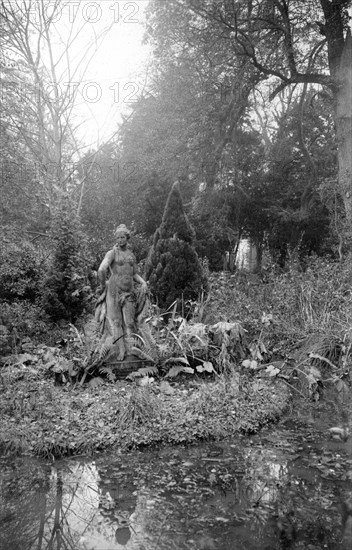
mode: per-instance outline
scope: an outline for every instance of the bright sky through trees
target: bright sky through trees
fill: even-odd
[[[78,137],[85,145],[95,147],[108,139],[117,130],[117,126],[121,119],[121,113],[128,113],[145,85],[145,76],[148,63],[148,49],[142,42],[144,30],[143,26],[145,10],[148,0],[119,1],[109,0],[92,1],[84,0],[73,0],[69,2],[63,2],[61,13],[57,18],[56,27],[60,35],[66,37],[79,32],[78,38],[73,40],[68,52],[73,64],[77,63],[90,43],[96,43],[95,49],[82,64],[82,73],[87,65],[83,78],[72,78],[71,88],[78,87],[78,101],[74,111],[75,123],[79,124]],[[48,3],[48,14],[50,14],[50,3]]]
[[[82,90],[80,108],[77,115],[82,117],[82,125],[79,133],[86,144],[98,145],[112,135],[121,119],[121,113],[127,113],[143,89],[148,57],[147,47],[142,45],[144,16],[147,0],[119,1],[104,0],[99,2],[80,1],[81,14],[78,18],[83,19],[88,14],[93,19],[101,14],[101,18],[97,21],[90,24],[90,31],[97,35],[103,28],[110,27],[93,59],[86,73]],[[100,11],[96,8],[98,4]]]
[[[101,99],[96,105],[88,104],[87,106],[95,119],[99,134],[92,137],[99,140],[108,138],[116,128],[116,124],[120,118],[119,114],[131,108],[145,85],[145,74],[148,61],[148,54],[146,46],[142,46],[144,13],[147,0],[140,0],[132,2],[115,2],[105,1],[99,3],[104,6],[103,13],[108,19],[112,13],[115,20],[97,55],[91,72],[93,81],[95,74],[101,87]],[[92,123],[92,132],[94,127]]]

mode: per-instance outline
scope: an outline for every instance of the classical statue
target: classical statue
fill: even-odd
[[[143,321],[143,316],[148,298],[148,290],[147,283],[137,272],[136,259],[129,246],[130,233],[125,224],[120,224],[115,231],[116,241],[115,246],[107,252],[98,270],[98,276],[101,286],[101,293],[96,303],[95,318],[99,326],[102,337],[102,342],[109,350],[109,360],[121,361],[130,356],[134,348],[134,339]]]

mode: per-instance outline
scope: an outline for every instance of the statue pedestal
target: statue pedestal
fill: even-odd
[[[152,366],[152,364],[149,360],[141,359],[134,355],[128,355],[121,361],[114,360],[106,362],[106,365],[110,367],[115,375],[117,379],[121,380],[126,378],[130,374],[136,371],[141,368],[144,368],[148,366]]]

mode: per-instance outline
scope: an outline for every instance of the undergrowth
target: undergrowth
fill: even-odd
[[[350,402],[352,331],[351,267],[348,262],[337,264],[314,258],[304,267],[293,258],[285,272],[268,271],[261,276],[243,273],[212,274],[210,296],[195,312],[192,320],[171,315],[167,323],[155,316],[151,321],[154,343],[148,349],[151,363],[132,375],[127,382],[116,381],[112,368],[100,364],[94,379],[87,368],[96,361],[94,337],[71,325],[59,347],[38,346],[16,353],[0,367],[1,416],[0,447],[4,452],[37,454],[45,457],[89,453],[115,446],[124,450],[143,445],[188,443],[200,439],[224,438],[239,433],[252,433],[265,423],[281,414],[287,404],[290,392],[313,401],[324,400],[324,386],[333,386],[340,407]],[[187,383],[178,382],[180,374],[188,379]]]
[[[334,262],[323,258],[311,257],[303,264],[293,255],[285,270],[278,271],[274,266],[260,274],[252,274],[244,272],[212,274],[211,279],[212,300],[207,303],[205,315],[209,323],[218,320],[241,319],[245,326],[255,331],[261,315],[265,312],[272,315],[275,320],[275,330],[278,336],[285,335],[299,338],[311,333],[318,332],[350,329],[352,321],[352,266],[350,257],[343,262]]]

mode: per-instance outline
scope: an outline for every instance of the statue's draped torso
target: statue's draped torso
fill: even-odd
[[[119,289],[123,292],[132,292],[133,288],[133,277],[136,271],[136,260],[134,255],[130,250],[122,251],[115,248],[110,252],[112,252],[111,257],[112,260],[110,264],[111,274],[115,281]]]

